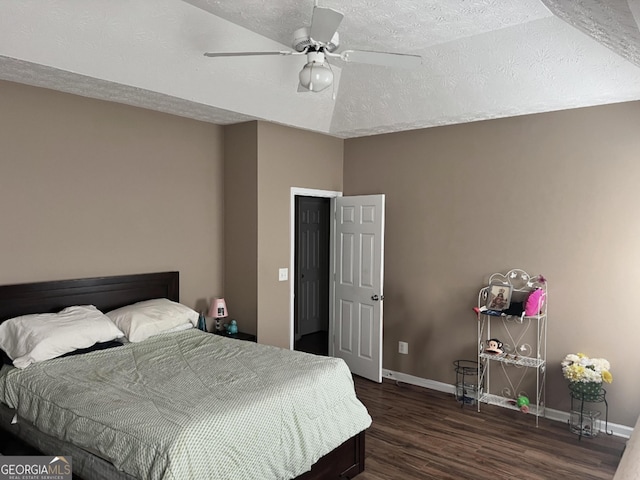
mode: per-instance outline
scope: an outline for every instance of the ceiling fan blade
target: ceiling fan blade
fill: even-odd
[[[385,66],[405,68],[418,68],[422,63],[422,57],[417,55],[370,51],[354,50],[347,50],[338,55],[346,62],[361,63]]]
[[[209,57],[225,57],[248,56],[257,56],[280,55],[289,55],[300,54],[300,52],[284,51],[265,51],[263,52],[210,52],[204,53],[204,56]]]
[[[314,40],[326,44],[330,43],[344,16],[343,14],[333,9],[315,6],[313,11],[312,20],[310,31],[310,37]]]

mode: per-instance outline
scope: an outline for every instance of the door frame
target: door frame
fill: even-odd
[[[290,194],[290,259],[289,274],[290,296],[289,346],[290,350],[294,350],[295,336],[295,312],[294,305],[295,271],[295,224],[296,220],[295,215],[295,196],[303,196],[329,198],[342,197],[343,193],[338,191],[320,190],[296,187],[291,187]],[[330,312],[331,312],[333,296],[331,289],[330,290],[329,298],[330,304]],[[329,355],[333,356],[333,348],[331,340],[329,343]],[[334,247],[330,239],[330,258],[333,258],[333,249]],[[332,319],[332,315],[330,314],[329,322],[331,323]],[[331,231],[333,231],[333,226],[331,225]],[[331,278],[332,272],[329,273]]]

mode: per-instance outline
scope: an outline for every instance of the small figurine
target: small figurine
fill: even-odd
[[[231,320],[231,323],[227,325],[227,333],[231,335],[233,334],[237,334],[238,333],[238,329],[236,320]]]
[[[503,352],[503,344],[500,340],[493,338],[495,339],[490,339],[486,341],[487,347],[485,350],[487,353],[502,354]]]
[[[522,395],[517,398],[517,399],[516,403],[522,413],[529,413],[529,408],[530,402],[527,396]]]

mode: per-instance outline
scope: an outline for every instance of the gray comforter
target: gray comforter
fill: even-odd
[[[31,422],[41,431],[70,442],[112,462],[116,467],[140,479],[291,479],[308,470],[318,459],[370,425],[371,420],[365,408],[356,398],[350,372],[343,360],[317,356],[220,337],[194,330],[159,336],[113,349],[39,363],[22,370],[13,368],[6,371],[0,382],[0,400],[18,411],[18,416]]]

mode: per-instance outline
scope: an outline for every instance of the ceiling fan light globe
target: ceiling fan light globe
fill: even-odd
[[[316,62],[309,62],[304,66],[299,75],[299,80],[301,85],[311,91],[316,92],[322,91],[331,85],[333,81],[333,73],[329,67],[325,64]]]

